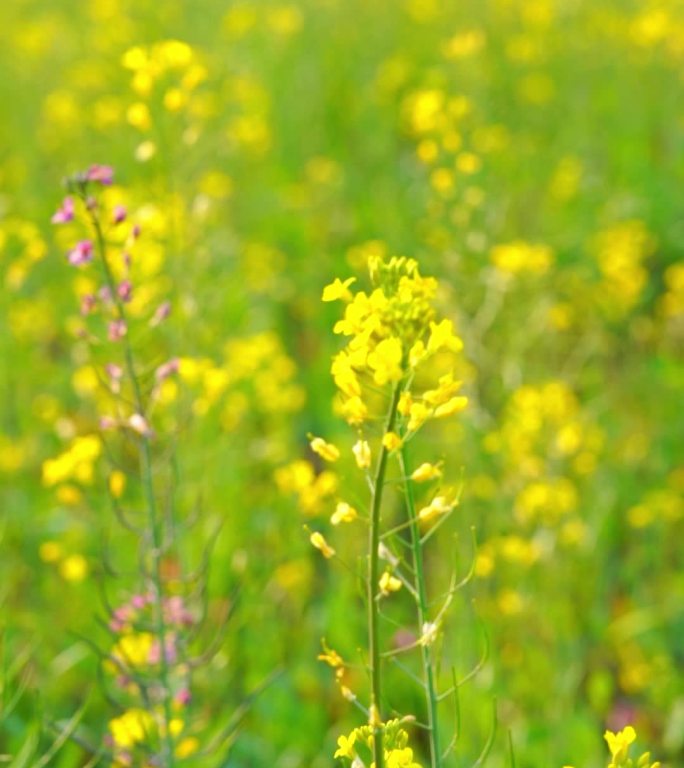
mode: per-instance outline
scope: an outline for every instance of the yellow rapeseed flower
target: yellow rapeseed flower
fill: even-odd
[[[356,510],[346,502],[340,501],[337,505],[335,511],[331,517],[331,521],[332,525],[336,526],[343,522],[347,523],[353,521],[359,516]]]
[[[320,437],[311,438],[310,444],[311,450],[326,461],[331,462],[337,461],[340,457],[340,452],[338,448],[332,444],[328,443]]]
[[[636,734],[635,729],[631,726],[627,726],[622,731],[615,733],[607,730],[604,735],[614,762],[623,761],[628,755],[629,747],[636,739]]]
[[[326,559],[332,558],[335,554],[335,550],[328,544],[323,535],[319,532],[313,532],[310,536],[310,543],[323,554]]]

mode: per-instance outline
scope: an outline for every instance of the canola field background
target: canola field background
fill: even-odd
[[[118,524],[107,493],[122,493],[126,478],[112,473],[99,444],[82,440],[98,432],[100,384],[79,334],[79,302],[92,276],[65,261],[75,236],[49,223],[63,196],[61,178],[100,162],[116,169],[104,199],[126,205],[141,225],[139,286],[131,313],[147,314],[167,298],[172,308],[149,359],[180,358],[180,374],[164,383],[154,427],[173,435],[173,470],[164,476],[181,516],[197,518],[180,537],[188,569],[211,549],[207,609],[210,627],[230,615],[215,652],[197,674],[192,713],[206,742],[236,715],[240,725],[224,765],[322,768],[333,764],[337,738],[364,721],[342,695],[321,655],[321,638],[348,657],[365,645],[365,613],[356,580],[312,548],[307,527],[324,529],[341,487],[358,496],[364,489],[346,457],[329,472],[309,449],[309,435],[324,435],[348,452],[355,436],[334,411],[330,361],[343,342],[332,331],[340,308],[320,301],[324,285],[353,276],[366,285],[366,261],[373,256],[409,255],[439,281],[438,305],[464,342],[459,368],[468,409],[422,438],[462,488],[460,504],[428,553],[427,575],[438,584],[473,567],[473,579],[457,593],[443,636],[460,677],[480,667],[459,693],[460,724],[454,766],[473,765],[497,722],[486,766],[510,766],[510,740],[518,767],[604,766],[603,731],[634,724],[641,743],[671,768],[684,765],[684,217],[684,7],[676,0],[254,0],[54,0],[13,0],[0,6],[0,245],[2,321],[0,325],[0,755],[45,754],[63,724],[88,702],[75,735],[49,759],[58,768],[87,765],[86,742],[100,744],[113,716],[94,645],[107,645],[105,606],[135,580],[135,544]],[[398,673],[389,674],[407,710],[421,715],[422,699]],[[453,702],[444,702],[444,730],[452,729]],[[419,733],[411,738],[417,760],[426,760]],[[355,532],[349,526],[340,545],[352,551]],[[362,668],[352,683],[366,685]]]

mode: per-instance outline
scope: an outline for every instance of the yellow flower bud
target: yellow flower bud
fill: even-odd
[[[354,521],[358,516],[357,511],[347,503],[341,500],[337,505],[335,511],[331,517],[331,523],[336,526],[345,521],[345,523]]]
[[[357,465],[360,469],[365,469],[370,467],[371,461],[371,451],[368,442],[364,440],[358,440],[352,448],[356,461]]]
[[[441,470],[436,466],[427,462],[420,465],[411,475],[411,479],[417,482],[424,482],[441,477]]]
[[[310,442],[310,446],[312,451],[328,462],[334,462],[338,460],[340,456],[340,450],[335,446],[326,442],[321,437],[315,437]]]
[[[323,554],[326,559],[332,558],[335,554],[335,550],[328,544],[323,536],[320,532],[313,532],[310,536],[310,543]]]
[[[388,432],[383,436],[382,443],[386,450],[393,451],[400,447],[402,442],[400,437],[394,432]]]

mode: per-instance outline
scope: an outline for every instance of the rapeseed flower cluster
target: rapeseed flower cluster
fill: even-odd
[[[346,347],[335,356],[330,370],[339,392],[338,410],[351,425],[359,427],[369,418],[370,388],[396,384],[409,375],[413,375],[425,361],[442,351],[459,352],[462,348],[462,340],[455,334],[452,320],[444,319],[435,323],[435,311],[432,306],[437,284],[434,279],[420,276],[416,260],[393,256],[388,262],[373,258],[369,265],[373,290],[369,293],[362,291],[353,294],[350,288],[355,278],[343,282],[337,279],[323,290],[323,301],[341,301],[346,304],[344,316],[334,327],[334,332],[349,338]],[[407,432],[414,433],[429,419],[446,417],[463,410],[468,400],[458,393],[460,383],[454,381],[450,374],[446,374],[429,389],[418,395],[405,388],[397,408],[406,422]],[[399,447],[390,430],[383,438],[394,448]]]
[[[604,737],[611,755],[611,759],[607,768],[660,768],[661,764],[659,761],[651,762],[650,753],[645,751],[638,759],[630,757],[631,747],[638,737],[635,730],[632,726],[627,726],[618,732],[606,731]],[[570,765],[564,768],[572,768]]]
[[[390,768],[421,768],[420,764],[414,759],[414,752],[408,745],[408,734],[401,726],[403,721],[396,719],[385,723],[383,735],[383,744],[385,767]],[[355,729],[347,736],[340,736],[338,740],[338,748],[334,754],[334,758],[342,758],[345,763],[357,768],[375,768],[375,762],[370,759],[373,740],[373,729],[369,726],[362,726]]]

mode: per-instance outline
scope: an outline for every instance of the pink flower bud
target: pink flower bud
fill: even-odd
[[[179,369],[179,362],[178,358],[173,358],[157,368],[155,372],[155,378],[157,382],[160,382],[167,378],[171,375],[177,373]]]
[[[108,339],[113,342],[118,341],[127,334],[127,328],[126,323],[120,319],[119,320],[115,320],[109,323],[108,328]]]
[[[72,197],[68,196],[63,200],[61,205],[51,219],[52,224],[59,224],[71,221],[74,217],[74,205]]]
[[[81,301],[80,310],[81,314],[85,316],[93,312],[96,306],[97,302],[97,297],[92,294],[86,294],[81,297]]]
[[[149,324],[152,328],[157,326],[170,315],[171,307],[170,302],[166,301],[159,306],[150,320]]]
[[[133,287],[131,281],[127,279],[125,279],[118,285],[117,289],[117,293],[120,299],[124,302],[130,301],[132,294]]]
[[[176,703],[181,706],[186,706],[190,703],[191,699],[191,691],[187,688],[183,688],[177,692],[174,698]]]
[[[90,166],[85,176],[87,181],[91,181],[99,183],[103,185],[108,185],[112,184],[114,172],[112,167],[98,164],[95,164]]]
[[[84,240],[78,242],[69,252],[67,256],[69,263],[73,266],[79,266],[90,262],[93,258],[93,243],[89,240]]]
[[[122,223],[126,219],[127,215],[127,210],[125,206],[121,205],[116,205],[113,210],[112,217],[112,221],[114,225]]]
[[[123,375],[123,369],[118,365],[114,363],[109,363],[105,366],[105,370],[108,376],[113,380],[120,380]]]

